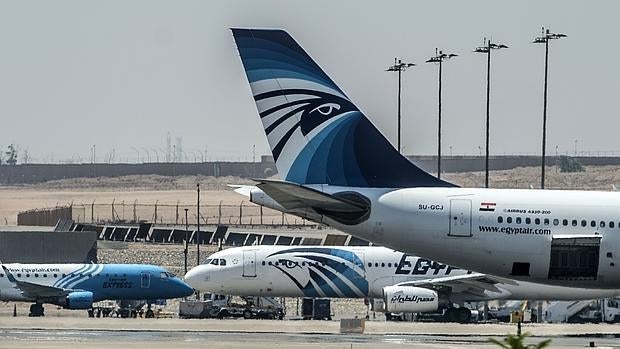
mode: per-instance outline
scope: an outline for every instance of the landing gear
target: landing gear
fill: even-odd
[[[151,308],[150,304],[149,304],[147,309],[145,313],[145,318],[153,318],[155,317],[154,314],[153,310]]]
[[[40,317],[44,316],[44,308],[42,304],[35,303],[30,306],[30,311],[28,316],[31,317]]]
[[[456,308],[452,307],[445,310],[444,316],[444,321],[449,322],[468,323],[471,319],[471,311],[464,307]]]

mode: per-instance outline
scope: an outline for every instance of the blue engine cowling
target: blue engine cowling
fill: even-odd
[[[93,301],[93,293],[89,291],[76,291],[72,292],[66,296],[64,304],[64,308],[69,309],[88,309],[92,307]]]

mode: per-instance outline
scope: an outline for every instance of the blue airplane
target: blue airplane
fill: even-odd
[[[34,302],[30,309],[30,316],[44,316],[43,304],[47,303],[57,305],[67,309],[91,309],[94,302],[105,300],[146,300],[150,304],[159,299],[170,299],[184,297],[193,294],[193,289],[180,279],[163,268],[151,265],[127,264],[3,264],[0,273],[0,301],[11,301]]]

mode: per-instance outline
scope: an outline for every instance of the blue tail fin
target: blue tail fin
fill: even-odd
[[[342,91],[305,52],[289,34],[282,30],[232,29],[233,33],[278,170],[282,179],[301,184],[325,184],[341,186],[390,188],[409,187],[444,187],[453,185],[426,173],[400,154],[349,99]]]

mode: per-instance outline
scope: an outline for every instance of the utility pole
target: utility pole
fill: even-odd
[[[401,153],[401,73],[407,69],[407,68],[415,66],[415,64],[402,62],[402,60],[395,58],[394,60],[394,64],[386,69],[386,71],[394,71],[398,72],[398,97],[397,102],[398,100],[397,107],[397,144],[398,152]]]
[[[568,36],[564,34],[551,33],[548,28],[546,30],[543,26],[541,36],[537,37],[533,40],[533,43],[538,44],[545,44],[545,58],[544,81],[544,90],[543,113],[542,147],[541,178],[541,189],[544,189],[545,185],[545,167],[546,145],[546,137],[547,115],[547,92],[548,70],[549,41],[566,37]]]
[[[426,61],[426,63],[438,63],[439,67],[438,81],[438,144],[437,167],[437,178],[440,178],[441,174],[441,138],[442,116],[442,65],[443,61],[457,56],[459,55],[453,53],[449,54],[439,51],[436,47],[436,54]]]
[[[489,147],[490,123],[490,81],[491,51],[495,49],[501,49],[508,48],[508,46],[502,44],[498,44],[492,43],[490,39],[487,41],[485,37],[484,41],[484,45],[482,47],[478,47],[473,51],[477,53],[482,53],[487,55],[487,74],[486,117],[486,138],[485,167],[485,188],[489,188],[489,153],[490,145]]]

